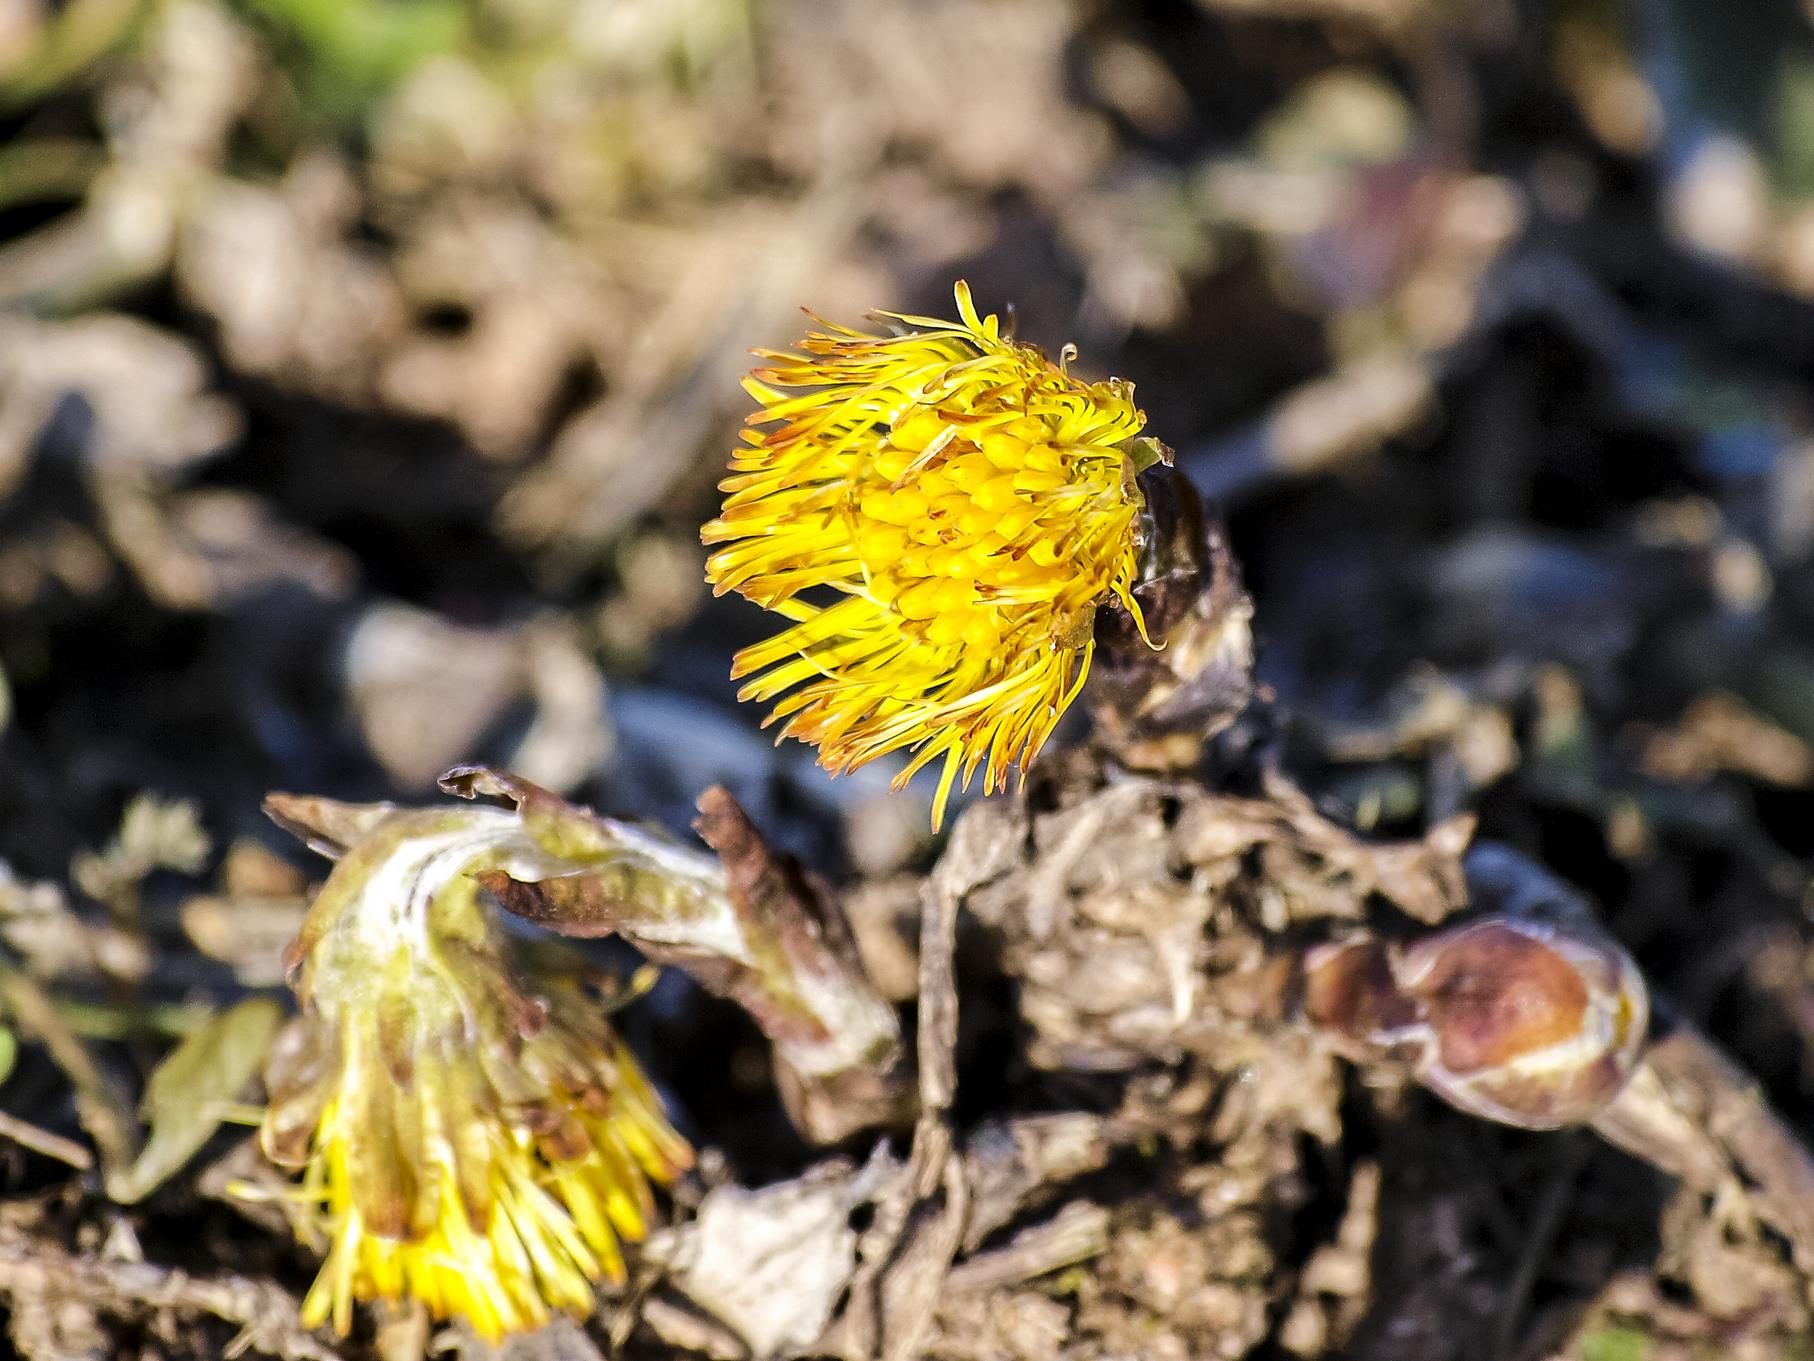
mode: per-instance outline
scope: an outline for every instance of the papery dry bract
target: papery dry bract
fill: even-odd
[[[1124,767],[1153,771],[1189,769],[1201,759],[1206,742],[1231,724],[1253,694],[1252,608],[1223,527],[1206,511],[1188,478],[1175,467],[1159,466],[1144,473],[1139,580],[1132,593],[1142,612],[1134,615],[1112,603],[1097,614],[1096,639],[1102,652],[1087,698],[1096,723],[1096,736]]]
[[[833,325],[802,340],[803,354],[758,352],[769,363],[744,382],[761,406],[737,453],[720,517],[703,527],[702,541],[719,545],[706,571],[718,594],[732,589],[792,622],[788,628],[736,655],[733,677],[750,677],[739,697],[776,703],[769,721],[819,748],[821,765],[840,774],[898,749],[915,753],[899,781],[933,761],[944,761],[932,819],[939,825],[953,783],[983,767],[986,792],[1035,756],[1088,676],[1097,604],[1111,594],[1139,613],[1130,591],[1137,571],[1138,462],[1158,456],[1126,382],[1080,382],[1036,348],[1008,339],[995,315],[979,316],[962,282],[955,287],[960,322],[882,313],[905,333],[878,337]],[[817,587],[838,597],[822,604],[805,597]]]

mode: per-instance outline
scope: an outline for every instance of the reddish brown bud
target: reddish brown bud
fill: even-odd
[[[1648,1024],[1648,997],[1637,967],[1621,947],[1589,924],[1496,914],[1430,934],[1403,948],[1367,939],[1313,951],[1306,964],[1304,1007],[1309,1019],[1359,1052],[1406,1057],[1423,1084],[1460,1109],[1502,1123],[1539,1130],[1589,1121],[1617,1095],[1637,1062]]]

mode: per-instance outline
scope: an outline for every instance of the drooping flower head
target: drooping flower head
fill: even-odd
[[[1133,473],[1159,455],[1125,382],[1085,383],[1036,348],[1010,339],[994,315],[978,316],[966,284],[958,283],[956,322],[881,312],[899,330],[879,337],[827,323],[801,341],[802,354],[769,351],[744,386],[761,405],[733,461],[722,513],[701,531],[705,544],[725,544],[709,558],[707,575],[719,594],[732,590],[792,621],[779,634],[736,655],[733,677],[750,677],[739,698],[778,702],[768,721],[786,720],[782,733],[819,746],[821,765],[839,774],[895,750],[915,753],[897,784],[934,760],[944,762],[932,819],[939,825],[952,784],[983,767],[986,792],[1003,782],[1008,766],[1030,763],[1088,676],[1097,605],[1112,593],[1134,614],[1141,501]]]
[[[583,1317],[594,1307],[593,1282],[625,1275],[620,1240],[641,1240],[653,1210],[652,1183],[670,1183],[691,1161],[691,1150],[668,1124],[657,1096],[606,1019],[600,1001],[576,976],[533,972],[493,915],[472,872],[534,860],[536,850],[513,815],[495,809],[403,810],[273,798],[279,819],[344,833],[310,838],[341,855],[291,950],[305,1012],[281,1041],[266,1071],[271,1096],[260,1139],[273,1162],[299,1170],[304,1232],[325,1242],[326,1261],[302,1308],[303,1323],[347,1332],[355,1300],[415,1298],[437,1317],[462,1317],[487,1339],[542,1325],[556,1309]]]

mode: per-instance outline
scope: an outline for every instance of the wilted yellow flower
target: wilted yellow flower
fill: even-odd
[[[315,902],[292,951],[305,1013],[281,1042],[266,1072],[271,1099],[260,1136],[269,1157],[300,1171],[304,1225],[326,1244],[326,1261],[302,1308],[303,1323],[348,1330],[354,1300],[414,1297],[438,1317],[461,1316],[487,1339],[539,1326],[557,1309],[584,1317],[594,1305],[593,1282],[625,1275],[620,1241],[643,1238],[654,1206],[650,1184],[671,1182],[691,1161],[691,1150],[667,1123],[657,1096],[605,1019],[600,1001],[572,978],[535,975],[494,918],[471,872],[534,856],[514,815],[490,809],[404,811],[274,799],[283,810],[318,808],[362,824]]]
[[[719,545],[706,570],[718,593],[733,590],[792,621],[790,628],[736,655],[733,677],[752,676],[740,698],[779,701],[768,721],[787,720],[782,732],[819,746],[821,764],[839,774],[893,750],[915,751],[898,784],[935,759],[944,761],[933,817],[939,825],[953,781],[983,765],[985,791],[1036,754],[1088,675],[1096,607],[1111,592],[1133,611],[1141,501],[1133,474],[1158,454],[1126,382],[1080,382],[1036,348],[1007,338],[995,316],[979,317],[965,283],[955,286],[959,322],[881,313],[906,331],[879,337],[836,326],[806,336],[800,354],[772,352],[744,384],[762,407],[736,456],[721,516],[703,527],[702,541]]]

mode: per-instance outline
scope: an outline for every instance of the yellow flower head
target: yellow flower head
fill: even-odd
[[[625,1275],[619,1240],[641,1240],[653,1209],[651,1183],[670,1183],[691,1161],[691,1151],[665,1120],[659,1099],[605,1019],[599,1000],[573,978],[530,975],[469,874],[522,854],[515,816],[491,809],[395,811],[380,805],[365,811],[382,815],[347,851],[327,881],[292,951],[306,1013],[280,1043],[266,1074],[271,1099],[260,1136],[269,1157],[300,1171],[303,1231],[326,1242],[326,1261],[302,1308],[303,1323],[348,1331],[354,1300],[415,1298],[438,1317],[461,1316],[489,1340],[542,1325],[556,1308],[583,1318],[594,1305],[593,1282]]]
[[[823,766],[840,774],[893,750],[916,752],[897,784],[934,759],[944,763],[932,819],[940,825],[951,786],[983,765],[986,792],[1034,757],[1088,676],[1096,607],[1111,591],[1133,611],[1141,501],[1133,475],[1151,442],[1135,440],[1145,421],[1126,382],[1082,383],[1036,348],[1005,337],[996,316],[979,317],[965,283],[956,285],[957,322],[883,313],[905,332],[878,337],[833,325],[805,337],[801,353],[758,352],[769,364],[744,381],[761,408],[732,463],[722,514],[701,531],[705,544],[720,544],[706,570],[719,595],[731,589],[792,621],[790,627],[736,655],[733,677],[752,676],[739,698],[780,699],[768,721],[786,720],[783,734],[818,745]]]

